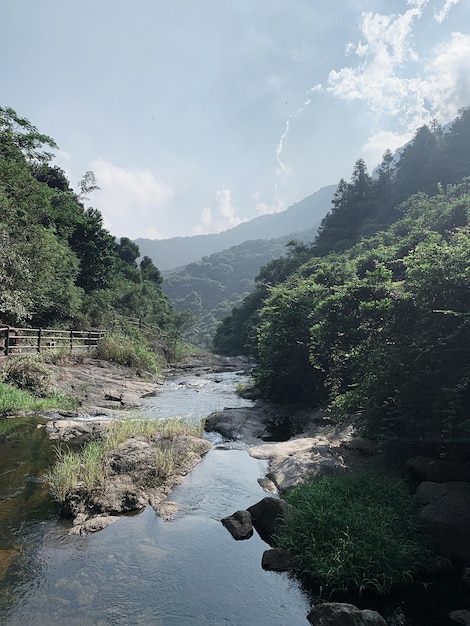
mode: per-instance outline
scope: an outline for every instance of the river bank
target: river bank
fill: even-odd
[[[296,416],[298,426],[303,425],[303,432],[284,442],[262,441],[269,437],[269,426],[278,421],[280,409],[258,402],[251,406],[236,408],[222,407],[207,418],[207,429],[219,430],[227,443],[223,446],[248,446],[250,456],[270,465],[258,475],[258,482],[266,493],[276,494],[310,476],[341,471],[353,471],[367,467],[382,466],[389,462],[383,450],[374,443],[358,437],[350,423],[334,424],[326,413],[308,412]],[[60,390],[78,390],[81,406],[74,412],[62,412],[50,416],[49,424],[61,424],[60,428],[68,429],[67,422],[74,421],[75,427],[96,429],[101,421],[108,422],[114,416],[129,413],[146,403],[145,395],[153,394],[162,387],[162,382],[141,372],[130,372],[125,368],[91,359],[88,363],[69,363],[65,367],[53,366]],[[248,370],[249,364],[243,360],[229,360],[212,357],[208,363],[203,354],[191,358],[167,374],[190,374],[192,388],[197,387],[197,380],[211,375],[214,382],[222,379],[216,372]],[[415,459],[410,466],[409,449],[392,454],[399,466],[421,473],[428,480],[420,480],[429,484],[431,478],[450,478],[452,464],[447,461],[437,464]],[[442,609],[439,624],[452,624],[448,616],[452,610],[468,610],[467,605],[455,604],[450,599]],[[452,577],[454,587],[463,584],[454,570]],[[462,508],[459,513],[451,512],[457,520],[462,518]],[[197,403],[202,394],[195,393],[193,401]],[[455,544],[459,536],[453,532],[451,536]],[[239,506],[235,492],[232,505]],[[231,512],[226,509],[218,520]],[[395,624],[417,623],[402,621]],[[241,504],[254,505],[253,501]]]
[[[211,448],[210,442],[194,434],[198,425],[180,422],[177,428],[159,420],[151,422],[150,417],[139,424],[146,430],[152,422],[153,431],[125,435],[120,443],[103,453],[103,472],[92,482],[82,475],[69,486],[63,487],[60,474],[71,472],[62,460],[61,470],[56,470],[52,482],[53,488],[58,482],[60,491],[59,503],[61,514],[73,521],[72,534],[84,534],[98,531],[107,527],[121,515],[141,510],[149,504],[158,515],[169,517],[175,513],[176,504],[164,500]],[[149,395],[156,394],[164,379],[139,370],[134,370],[93,358],[68,359],[63,363],[49,365],[54,387],[65,395],[71,395],[78,400],[79,407],[72,411],[57,410],[44,414],[51,419],[44,425],[49,437],[60,442],[85,443],[92,440],[106,443],[111,436],[115,438],[121,417],[135,417]],[[247,363],[239,359],[225,359],[211,354],[189,356],[176,366],[166,372],[166,376],[190,372],[195,376],[203,376],[209,373],[232,371]],[[88,476],[90,471],[82,471]]]
[[[265,571],[259,566],[266,544],[256,535],[246,547],[234,545],[220,521],[236,501],[241,507],[263,498],[264,493],[256,480],[266,472],[266,462],[249,457],[243,444],[223,441],[220,436],[206,435],[213,447],[173,491],[170,499],[179,506],[174,515],[158,517],[149,505],[139,513],[117,516],[117,521],[101,532],[78,536],[69,534],[71,525],[57,516],[45,483],[37,480],[53,460],[56,442],[47,439],[45,428],[36,428],[47,420],[31,416],[6,421],[24,423],[24,430],[15,430],[0,443],[0,476],[8,476],[3,501],[0,493],[0,553],[12,558],[3,579],[0,572],[0,622],[10,626],[38,626],[63,623],[80,626],[84,624],[147,625],[151,623],[169,626],[208,626],[249,624],[259,626],[304,626],[310,603],[296,581],[287,576]],[[198,376],[193,362],[186,373],[177,371],[145,399],[139,412],[150,417],[190,416],[196,420],[219,408],[250,405],[234,393],[235,387],[246,380],[236,366],[231,373],[205,371]],[[101,418],[79,419],[75,421],[96,423]],[[13,472],[17,480],[11,484]]]

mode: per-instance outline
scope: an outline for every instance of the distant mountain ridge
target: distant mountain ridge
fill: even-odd
[[[225,250],[249,240],[270,240],[305,231],[319,226],[320,222],[330,209],[333,195],[336,189],[336,185],[329,185],[320,189],[316,192],[289,207],[283,212],[272,214],[262,215],[221,233],[180,237],[158,240],[139,238],[133,241],[139,246],[141,256],[149,256],[161,271],[165,271],[184,266],[211,254]]]

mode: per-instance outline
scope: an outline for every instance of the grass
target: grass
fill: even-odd
[[[161,361],[156,354],[146,347],[145,342],[137,337],[130,337],[119,333],[107,334],[107,335],[99,341],[96,351],[97,358],[113,362],[128,367],[147,370],[153,374],[158,374],[161,370]]]
[[[64,408],[75,408],[77,405],[77,401],[57,392],[50,392],[47,396],[38,398],[26,391],[21,390],[8,384],[0,382],[0,415],[10,415],[23,412],[37,413],[47,409],[59,407]]]
[[[56,448],[57,461],[53,469],[48,473],[47,477],[53,496],[60,502],[64,501],[68,492],[73,491],[79,484],[89,491],[103,485],[108,473],[108,460],[111,452],[124,442],[133,437],[143,436],[150,441],[157,442],[155,458],[155,474],[161,480],[172,473],[177,465],[185,461],[181,453],[171,443],[176,436],[183,435],[201,437],[203,430],[203,424],[197,424],[188,420],[172,419],[163,420],[155,419],[131,418],[112,422],[101,439],[93,440],[87,443],[80,452],[73,452],[68,449]]]
[[[364,472],[357,475],[345,474],[318,478],[292,489],[285,494],[285,499],[295,507],[275,536],[276,545],[290,550],[303,572],[325,589],[332,591],[362,591],[370,589],[382,594],[397,586],[410,583],[421,564],[425,561],[428,553],[420,533],[411,498],[403,481],[371,472]]]

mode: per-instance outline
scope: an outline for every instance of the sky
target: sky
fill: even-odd
[[[459,109],[470,105],[470,0],[79,0],[4,0],[1,13],[0,62],[0,106],[10,106],[57,142],[59,148],[54,163],[63,168],[75,189],[86,170],[94,171],[100,189],[91,195],[88,203],[102,213],[105,227],[116,237],[157,239],[220,232],[263,214],[281,211],[322,187],[350,179],[355,160],[364,158],[371,172],[387,148],[394,150],[412,138],[417,128],[436,119],[444,124],[455,118]]]

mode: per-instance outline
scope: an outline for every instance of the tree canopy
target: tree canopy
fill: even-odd
[[[350,182],[340,181],[330,214],[325,218],[314,245],[294,251],[285,273],[286,260],[274,261],[258,274],[257,289],[218,326],[213,345],[223,353],[250,352],[258,358],[256,382],[265,399],[281,403],[299,402],[313,406],[329,407],[335,414],[354,413],[365,432],[381,438],[403,438],[445,447],[468,438],[470,407],[470,144],[467,140],[470,129],[470,112],[464,109],[446,133],[436,124],[418,129],[413,141],[405,148],[397,162],[389,150],[374,176],[369,175],[362,160],[356,162]]]
[[[79,193],[74,192],[64,170],[50,163],[57,144],[9,107],[0,107],[0,277],[2,288],[0,292],[0,321],[7,324],[40,326],[63,325],[83,327],[108,325],[117,316],[138,317],[148,324],[174,329],[177,319],[161,288],[161,274],[149,259],[144,257],[139,267],[136,261],[140,255],[138,246],[127,238],[117,241],[104,227],[100,211],[84,203],[98,186],[93,171],[86,172],[79,184]]]

